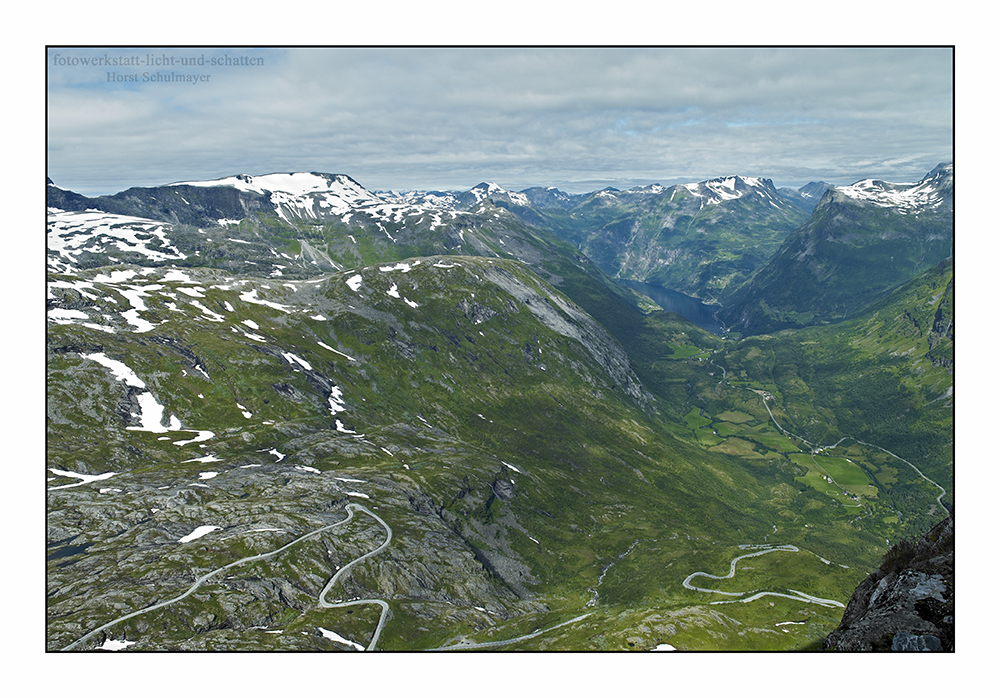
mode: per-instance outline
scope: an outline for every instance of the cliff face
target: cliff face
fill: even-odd
[[[824,649],[842,651],[954,651],[954,519],[950,517],[937,525],[921,539],[900,541],[886,555],[881,566],[858,586],[847,606],[841,624],[824,642]]]

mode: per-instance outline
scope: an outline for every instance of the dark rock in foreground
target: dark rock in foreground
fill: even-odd
[[[954,651],[954,519],[950,517],[937,525],[921,539],[899,541],[886,555],[881,566],[859,585],[849,601],[840,625],[824,642],[823,649],[842,651]]]

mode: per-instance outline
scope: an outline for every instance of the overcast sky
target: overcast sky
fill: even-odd
[[[869,176],[895,182],[915,181],[940,162],[952,160],[953,114],[952,50],[948,49],[655,49],[200,49],[52,49],[47,52],[48,174],[58,186],[91,195],[178,181],[274,172],[311,171],[348,174],[369,189],[467,189],[482,181],[494,181],[511,190],[553,185],[572,193],[653,183],[672,184],[731,174],[769,177],[778,186],[799,186],[816,179],[844,185]],[[155,76],[202,76],[199,83],[148,81]],[[180,59],[203,59],[205,65],[180,65]],[[239,65],[209,65],[212,59],[243,63]]]

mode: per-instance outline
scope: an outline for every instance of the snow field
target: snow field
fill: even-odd
[[[350,361],[355,361],[357,360],[333,348],[321,341],[317,341],[317,344],[325,349],[344,357]]]
[[[50,491],[75,487],[93,482],[102,481],[110,478],[118,473],[110,472],[97,475],[89,475],[55,469],[56,468],[48,468],[48,470],[58,476],[79,479],[80,482],[48,488]]]
[[[308,362],[301,358],[290,352],[282,352],[282,356],[294,367],[296,362],[307,370],[312,371],[312,366]]]
[[[74,271],[77,259],[82,252],[106,253],[113,247],[121,251],[138,253],[153,261],[177,260],[187,258],[171,242],[167,234],[169,224],[142,218],[112,214],[96,211],[70,212],[49,208],[47,218],[47,243],[50,269],[58,273]],[[143,240],[139,235],[150,238]]]
[[[220,530],[220,526],[204,525],[196,528],[190,533],[177,540],[178,543],[186,543],[195,540],[216,530]]]
[[[319,627],[318,629],[324,637],[333,641],[353,648],[359,651],[365,651],[365,648],[359,644],[342,637],[336,633],[325,628]]]
[[[836,187],[837,191],[853,199],[870,203],[880,207],[889,208],[899,208],[911,210],[918,210],[926,208],[935,208],[944,202],[933,182],[923,182],[912,185],[893,184],[871,179],[866,179],[846,187]]]

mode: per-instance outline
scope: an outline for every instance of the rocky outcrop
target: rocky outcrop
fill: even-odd
[[[954,519],[950,517],[936,526],[921,539],[899,541],[886,555],[881,566],[858,586],[847,605],[841,624],[824,642],[823,649],[842,651],[954,651]]]
[[[617,386],[623,389],[625,393],[643,405],[648,404],[650,397],[644,390],[632,369],[628,355],[617,341],[595,320],[575,304],[568,303],[557,294],[551,294],[543,288],[534,288],[507,268],[492,265],[484,269],[484,277],[520,302],[543,324],[552,331],[580,342],[597,362],[602,366]]]

